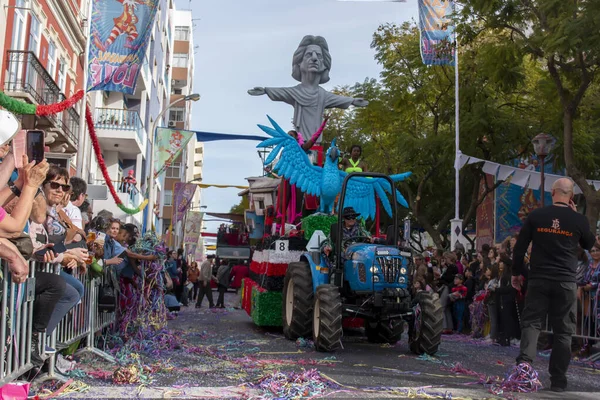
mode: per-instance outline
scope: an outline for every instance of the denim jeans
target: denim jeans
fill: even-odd
[[[79,294],[79,299],[83,298],[84,292],[84,284],[72,275],[63,270],[60,271],[60,275],[65,281],[65,282],[75,288]]]
[[[65,290],[63,294],[60,299],[55,306],[46,330],[48,335],[52,334],[53,331],[66,314],[79,302],[80,298],[79,293],[76,288],[71,285],[67,283],[65,286]]]

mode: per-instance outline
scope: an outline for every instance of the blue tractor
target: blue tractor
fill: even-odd
[[[395,344],[401,337],[407,324],[410,350],[418,354],[435,354],[439,347],[443,325],[442,309],[437,293],[421,292],[413,298],[411,290],[412,260],[410,250],[399,248],[396,202],[396,193],[392,190],[394,210],[393,224],[388,231],[387,244],[373,244],[368,237],[343,238],[342,223],[332,224],[330,237],[332,243],[322,242],[319,250],[308,251],[302,255],[300,260],[289,264],[284,281],[282,313],[284,335],[292,341],[300,337],[313,337],[316,350],[328,352],[341,348],[342,322],[344,317],[358,317],[364,319],[366,335],[370,342]],[[352,173],[345,178],[342,186],[338,210],[343,210],[347,183],[354,177],[385,178],[393,188],[393,181],[387,175],[372,173]],[[326,255],[325,248],[333,250]]]

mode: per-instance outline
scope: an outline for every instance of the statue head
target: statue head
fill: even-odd
[[[315,72],[320,74],[320,84],[324,84],[330,80],[329,73],[332,61],[326,40],[320,36],[307,35],[302,40],[294,54],[293,59],[293,64],[292,77],[298,81],[302,81],[302,75],[309,72]]]

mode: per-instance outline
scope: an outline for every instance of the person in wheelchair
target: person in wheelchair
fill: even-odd
[[[346,249],[347,246],[353,243],[353,239],[356,239],[355,242],[365,242],[374,243],[370,233],[361,226],[357,219],[360,214],[355,211],[353,207],[345,207],[340,216],[343,221],[341,247],[342,245],[342,251]],[[325,254],[329,255],[331,253],[332,247],[336,242],[338,229],[338,223],[332,224],[328,241],[329,243],[324,249]]]

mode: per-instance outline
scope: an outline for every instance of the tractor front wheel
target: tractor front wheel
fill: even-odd
[[[438,294],[426,292],[420,292],[417,296],[417,304],[414,309],[414,320],[409,334],[410,350],[414,353],[420,355],[424,353],[430,355],[434,355],[439,349],[443,327],[443,311]]]
[[[313,313],[313,338],[316,350],[323,352],[329,352],[334,351],[341,347],[342,327],[342,303],[338,286],[326,284],[318,287],[316,292]]]

